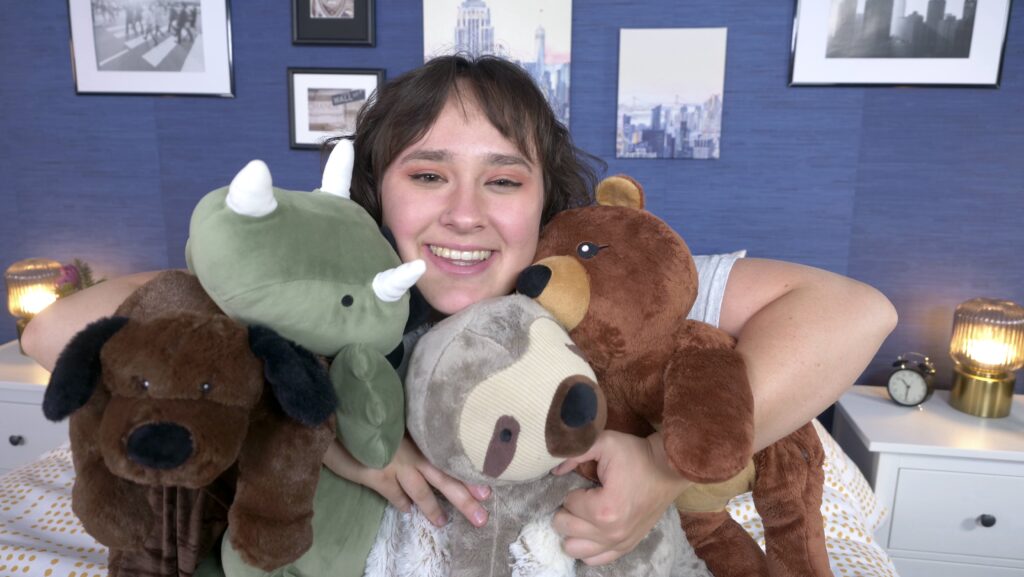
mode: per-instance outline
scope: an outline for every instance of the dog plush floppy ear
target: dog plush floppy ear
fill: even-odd
[[[330,417],[337,406],[337,399],[329,376],[324,366],[315,355],[285,339],[272,329],[254,324],[249,329],[249,345],[254,354],[264,362],[264,374],[276,399],[287,416],[309,427],[321,424]]]
[[[72,338],[57,360],[45,393],[42,407],[45,417],[52,421],[60,421],[84,406],[89,400],[93,393],[101,371],[100,352],[106,342],[129,321],[124,317],[108,317],[93,322]]]

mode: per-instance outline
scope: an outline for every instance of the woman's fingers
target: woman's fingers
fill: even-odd
[[[447,519],[430,485],[419,471],[415,468],[401,470],[398,475],[398,481],[404,491],[424,516],[428,518],[434,525],[441,527],[446,523]]]
[[[453,506],[475,526],[479,527],[484,525],[487,520],[487,513],[474,496],[473,491],[478,494],[489,493],[489,487],[485,491],[479,486],[469,486],[449,476],[427,462],[424,461],[417,467],[429,484],[438,489]]]

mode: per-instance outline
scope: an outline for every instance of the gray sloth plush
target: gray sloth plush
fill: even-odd
[[[548,312],[527,297],[517,295],[480,302],[434,326],[416,345],[406,379],[407,429],[429,461],[448,474],[465,482],[492,486],[487,525],[475,528],[447,502],[448,525],[438,530],[416,511],[407,515],[390,508],[367,566],[367,576],[426,575],[434,577],[459,576],[711,576],[683,535],[676,510],[671,506],[640,546],[611,565],[588,567],[565,555],[550,522],[569,491],[594,484],[575,473],[555,477],[549,471],[565,459],[585,453],[605,426],[606,402],[592,370],[564,330]]]

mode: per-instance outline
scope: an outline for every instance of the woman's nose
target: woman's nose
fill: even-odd
[[[473,185],[468,183],[460,183],[455,186],[448,198],[448,204],[441,218],[441,224],[460,232],[471,232],[483,228],[487,218],[486,211],[480,191]]]

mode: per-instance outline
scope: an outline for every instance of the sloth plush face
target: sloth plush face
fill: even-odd
[[[482,301],[439,323],[418,342],[411,360],[406,382],[408,430],[428,459],[451,475],[467,482],[497,485],[518,483],[540,478],[565,459],[587,451],[606,422],[606,402],[594,374],[564,330],[541,306],[524,296],[517,295]]]

